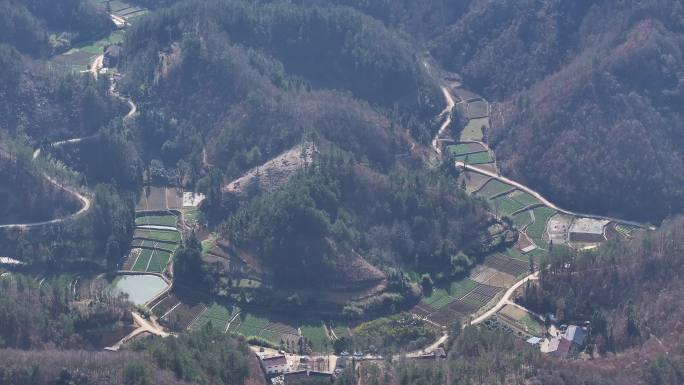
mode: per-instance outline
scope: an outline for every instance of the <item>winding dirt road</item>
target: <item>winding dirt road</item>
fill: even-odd
[[[561,208],[549,201],[536,191],[520,183],[508,178],[478,167],[473,165],[468,165],[460,161],[455,161],[455,166],[493,178],[505,183],[512,185],[517,188],[528,193],[541,201],[543,205],[565,214],[578,217],[582,217],[601,220],[610,220],[608,221],[644,228],[648,228],[655,229],[641,223],[605,216],[591,214],[579,213]]]
[[[438,155],[442,155],[442,151],[439,145],[439,141],[441,136],[447,131],[452,122],[452,112],[455,106],[455,103],[453,97],[449,91],[446,86],[441,86],[442,92],[447,103],[447,105],[443,111],[439,115],[440,117],[446,114],[446,118],[435,136],[432,141],[432,148]]]
[[[110,347],[106,347],[105,350],[114,351],[120,350],[121,346],[135,337],[145,332],[162,337],[167,337],[171,335],[170,333],[166,332],[158,325],[154,319],[149,322],[136,312],[131,312],[132,317],[135,324],[138,327],[114,345]]]
[[[73,196],[81,202],[81,207],[77,212],[63,217],[50,220],[34,222],[13,224],[6,224],[0,225],[0,229],[6,229],[10,228],[25,229],[41,226],[55,224],[64,222],[82,215],[90,209],[92,203],[90,198],[82,194],[73,188],[61,183],[43,171],[42,176],[57,188],[66,192]],[[137,107],[131,99],[123,97],[116,91],[114,81],[109,91],[119,99],[126,101],[130,108],[129,112],[123,117],[124,121],[132,119],[137,112]],[[58,141],[51,143],[50,146],[55,147],[72,144],[80,143],[81,141],[95,137],[97,134],[89,136]],[[98,55],[91,64],[89,71],[96,79],[103,64],[103,55]],[[40,155],[42,149],[38,148],[33,152],[32,159],[35,161]]]

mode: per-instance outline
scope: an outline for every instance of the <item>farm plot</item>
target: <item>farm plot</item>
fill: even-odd
[[[129,258],[129,261],[133,260],[132,265],[129,269],[132,271],[143,272],[162,272],[166,267],[170,259],[170,254],[168,251],[153,249],[132,249],[135,250],[139,250],[137,257],[134,257],[133,252]],[[129,265],[130,262],[127,261],[126,265]]]
[[[476,288],[463,298],[463,302],[479,308],[483,307],[497,295],[501,290],[501,288],[493,286],[481,284],[476,287]]]
[[[170,253],[166,251],[159,250],[155,250],[151,257],[149,263],[147,267],[146,272],[155,272],[159,273],[163,272],[166,268],[170,259]]]
[[[448,305],[457,299],[448,294],[444,289],[434,288],[430,294],[430,295],[423,298],[422,303],[430,306],[438,310]]]
[[[447,146],[446,148],[448,152],[454,156],[476,153],[486,151],[486,148],[482,144],[478,143],[462,143],[460,144]]]
[[[206,306],[200,303],[191,305],[181,302],[178,306],[174,307],[162,320],[165,325],[168,325],[171,330],[178,331],[186,330],[191,327],[192,324],[202,313],[205,310]]]
[[[132,247],[143,248],[152,248],[167,251],[172,253],[176,250],[178,246],[176,243],[168,242],[163,242],[141,239],[134,239],[132,243]]]
[[[122,270],[131,270],[139,256],[142,251],[142,249],[138,248],[132,248],[126,258],[126,260],[123,265]]]
[[[533,209],[534,223],[527,228],[526,231],[527,235],[540,247],[547,247],[547,241],[543,241],[543,237],[546,232],[547,223],[550,217],[556,214],[556,211],[550,208],[546,207],[541,207]]]
[[[497,195],[501,194],[514,188],[513,186],[502,182],[496,179],[491,179],[481,190],[477,192],[477,194],[486,198],[490,198]]]
[[[169,312],[177,306],[180,305],[180,300],[171,294],[167,294],[164,298],[158,301],[150,310],[160,319],[162,318]]]
[[[470,165],[482,164],[491,163],[494,161],[489,151],[482,151],[480,152],[454,156],[454,160],[465,163],[465,164]]]
[[[474,281],[480,284],[483,284],[489,281],[492,277],[498,273],[498,271],[489,267],[483,265],[479,265],[472,269],[469,278]]]
[[[71,66],[78,70],[85,70],[90,64],[96,56],[103,54],[104,48],[109,45],[122,42],[124,38],[124,31],[115,31],[107,37],[89,44],[72,48],[65,53],[54,57],[51,61],[55,64],[60,65]]]
[[[464,128],[461,133],[460,140],[463,141],[468,141],[475,140],[479,141],[483,140],[484,134],[484,130],[489,129],[489,120],[486,116],[485,118],[470,119]]]
[[[478,100],[467,103],[467,117],[470,119],[486,118],[489,114],[488,107],[488,103],[483,100]]]
[[[433,314],[428,317],[429,320],[441,326],[447,326],[454,321],[463,319],[474,312],[479,308],[463,301],[459,300],[453,302],[448,306]]]
[[[508,195],[503,195],[489,201],[490,205],[495,212],[495,214],[500,216],[505,215],[510,216],[517,211],[522,210],[525,206],[521,204],[513,199]]]
[[[518,259],[518,260],[527,261],[527,259],[520,250],[519,250],[515,248],[509,248],[502,252],[505,255],[511,258]]]
[[[459,183],[461,184],[465,183],[466,191],[471,194],[476,192],[482,188],[490,179],[488,176],[473,172],[470,171],[466,171],[459,176]]]
[[[210,322],[211,322],[213,326],[221,330],[225,330],[228,323],[234,316],[240,312],[239,307],[231,306],[227,307],[214,303],[209,307],[195,320],[191,326],[191,329],[199,329]]]
[[[182,191],[176,188],[158,187],[153,187],[149,186],[144,188],[143,192],[139,201],[136,207],[136,211],[157,211],[180,210],[182,207]]]
[[[174,230],[140,229],[136,229],[134,235],[134,239],[142,239],[155,241],[170,242],[176,243],[180,242],[180,233]]]
[[[530,211],[523,211],[513,215],[513,221],[515,226],[519,229],[523,229],[527,226],[531,224],[533,220]]]
[[[526,192],[520,190],[516,190],[509,195],[511,199],[526,207],[533,205],[542,204],[539,200],[530,194]]]
[[[452,283],[450,289],[450,294],[457,299],[461,299],[469,293],[476,287],[477,287],[478,283],[466,277],[465,279]]]
[[[497,254],[491,255],[485,258],[484,264],[497,270],[501,272],[509,274],[515,277],[519,276],[528,272],[529,270],[529,264],[519,260],[511,258],[501,254]]]
[[[272,335],[274,332],[263,331],[266,326],[270,323],[269,319],[252,314],[243,312],[230,324],[229,331],[234,333],[243,335],[247,338],[253,337],[262,338],[275,345],[280,344],[280,338],[276,338]]]
[[[544,335],[545,332],[545,328],[541,321],[536,318],[523,309],[512,305],[506,305],[496,314],[502,319],[500,320],[510,324],[515,329],[520,329],[531,335],[540,336]]]
[[[302,337],[308,342],[314,352],[322,353],[327,351],[331,344],[330,344],[327,332],[324,326],[321,321],[312,321],[308,322],[304,322],[300,328],[302,333]]]
[[[136,226],[152,225],[157,226],[161,226],[176,227],[178,217],[172,214],[160,215],[146,215],[142,214],[144,215],[137,216],[135,222]]]
[[[486,283],[488,285],[503,288],[508,287],[512,285],[516,282],[516,277],[512,275],[502,272],[498,272],[492,276]]]
[[[409,312],[420,318],[425,318],[436,311],[437,310],[428,305],[426,304],[420,303],[416,305]]]

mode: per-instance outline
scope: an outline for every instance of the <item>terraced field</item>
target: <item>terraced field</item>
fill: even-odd
[[[240,312],[240,308],[233,306],[227,307],[214,303],[204,311],[201,315],[191,326],[192,329],[198,329],[211,322],[213,326],[224,331],[228,323],[234,316]]]
[[[440,309],[448,305],[457,299],[451,296],[443,289],[438,288],[434,288],[430,294],[430,295],[423,298],[422,303],[430,306],[436,309]]]
[[[472,165],[475,164],[481,164],[492,163],[494,160],[491,155],[488,151],[483,151],[479,152],[473,153],[468,154],[458,155],[454,157],[454,160],[462,162]]]
[[[177,243],[180,242],[180,234],[178,231],[164,230],[137,229],[136,229],[134,234],[134,238],[137,239],[155,240],[167,242],[173,242]]]
[[[469,293],[476,287],[477,287],[478,283],[466,277],[465,279],[452,283],[450,289],[450,294],[457,299],[461,299]]]
[[[448,306],[434,313],[430,314],[428,318],[430,321],[442,326],[449,326],[453,321],[462,320],[477,310],[480,306],[475,306],[460,300],[458,300],[453,302]]]
[[[526,207],[513,199],[508,195],[504,195],[489,201],[490,205],[497,216],[501,216],[505,215],[508,216],[512,216],[512,214]]]
[[[478,143],[462,143],[460,144],[447,146],[446,149],[451,155],[456,156],[486,151],[485,147]]]
[[[137,226],[148,225],[164,226],[175,227],[178,219],[175,215],[171,214],[167,214],[165,215],[141,215],[137,216],[135,222]]]
[[[496,296],[501,290],[501,288],[483,284],[479,284],[477,287],[462,299],[465,303],[469,304],[476,307],[476,308],[480,308],[484,306]]]
[[[497,253],[498,254],[491,255],[485,258],[484,264],[501,272],[509,274],[515,277],[528,273],[529,269],[529,264],[519,260]]]
[[[163,242],[141,239],[134,239],[132,243],[132,247],[153,248],[173,252],[177,249],[178,245],[177,243],[169,242]]]
[[[489,128],[489,118],[480,118],[478,119],[471,119],[464,128],[461,133],[460,140],[465,141],[475,140],[480,141],[483,139],[484,135],[482,127]]]
[[[486,198],[490,198],[495,195],[500,194],[513,189],[513,186],[507,184],[495,179],[490,179],[484,186],[481,190],[477,192],[477,195],[482,196]]]

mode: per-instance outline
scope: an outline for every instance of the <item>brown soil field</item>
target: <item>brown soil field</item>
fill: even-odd
[[[525,273],[529,270],[529,265],[522,261],[508,257],[499,253],[486,257],[484,264],[495,269],[499,271],[510,275],[516,277]]]

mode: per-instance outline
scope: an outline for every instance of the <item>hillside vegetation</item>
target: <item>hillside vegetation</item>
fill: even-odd
[[[336,288],[381,281],[389,269],[406,269],[439,273],[442,278],[465,273],[482,253],[501,245],[502,239],[490,237],[486,229],[493,223],[483,206],[468,198],[445,170],[426,170],[426,147],[439,123],[435,117],[445,104],[417,51],[402,36],[369,16],[348,7],[326,4],[308,6],[277,2],[252,3],[233,1],[180,1],[168,8],[162,8],[132,26],[124,44],[124,85],[140,104],[141,114],[136,123],[140,141],[152,178],[197,188],[208,196],[202,207],[211,229],[218,229],[231,245],[258,259],[280,286],[321,287],[332,278]],[[304,142],[313,142],[316,149],[313,165],[296,176],[280,191],[260,192],[256,182],[246,198],[221,193],[221,188],[245,173]],[[455,261],[455,256],[465,249],[475,258]],[[203,28],[195,28],[194,20],[201,20]]]
[[[655,0],[637,3],[614,1],[551,2],[513,1],[474,1],[463,16],[432,42],[432,52],[439,57],[444,65],[462,74],[465,82],[492,100],[501,102],[493,121],[492,140],[505,173],[516,177],[547,194],[563,206],[584,211],[617,215],[643,220],[659,220],[672,211],[680,212],[684,207],[684,174],[680,172],[684,164],[684,130],[681,107],[683,100],[682,85],[684,81],[684,9],[678,1]]]

